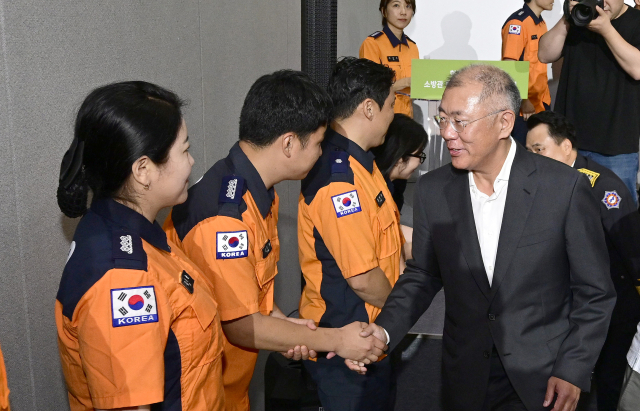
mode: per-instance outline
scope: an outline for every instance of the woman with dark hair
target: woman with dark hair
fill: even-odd
[[[407,241],[404,248],[406,260],[411,258],[411,250],[412,220],[411,215],[413,210],[408,206],[404,206],[404,191],[406,187],[406,181],[426,158],[424,151],[428,142],[428,136],[422,125],[403,114],[395,114],[394,119],[389,127],[383,144],[370,150],[375,154],[375,163],[387,181],[394,200],[403,217],[408,214],[409,218],[401,218],[400,225],[404,236]]]
[[[62,162],[58,200],[61,210],[69,217],[83,216],[76,230],[57,296],[55,311],[59,348],[71,411],[107,409],[148,410],[158,407],[164,410],[224,410],[221,371],[222,338],[213,291],[200,272],[178,247],[170,243],[155,219],[160,209],[184,202],[187,197],[188,179],[194,162],[190,154],[186,125],[181,114],[182,101],[174,93],[152,84],[138,81],[109,84],[92,91],[81,105],[76,119],[74,139]],[[92,193],[92,206],[87,210],[87,196],[90,189]]]
[[[409,25],[416,10],[415,0],[380,0],[379,9],[382,15],[382,31],[376,31],[366,38],[362,44],[359,53],[359,58],[365,58],[392,68],[396,74],[396,81],[391,89],[397,94],[394,109],[395,113],[402,113],[413,118],[413,108],[410,96],[411,74],[411,67],[412,59],[419,59],[419,52],[416,43],[404,34],[404,29]]]

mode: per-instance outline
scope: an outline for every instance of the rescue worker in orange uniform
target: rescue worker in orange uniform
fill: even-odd
[[[334,104],[331,126],[325,136],[322,155],[302,184],[298,213],[298,234],[300,263],[306,284],[300,301],[300,316],[327,327],[341,327],[354,321],[373,322],[398,278],[403,239],[399,226],[399,213],[383,176],[377,167],[370,149],[383,143],[388,128],[394,117],[395,96],[392,87],[395,73],[390,68],[365,59],[345,58],[338,63],[329,82],[328,89]],[[332,411],[366,410],[371,411],[392,409],[393,402],[390,359],[386,358],[368,367],[366,376],[355,374],[346,367],[342,358],[319,358],[317,362],[305,361],[305,365],[318,385],[318,392],[323,408]]]
[[[170,237],[179,243],[192,260],[201,267],[209,280],[214,284],[224,335],[223,373],[227,410],[249,411],[248,390],[259,349],[293,353],[297,359],[316,355],[315,351],[334,351],[339,354],[352,353],[368,362],[377,360],[385,345],[375,339],[364,340],[358,335],[364,323],[347,324],[341,329],[317,329],[313,321],[286,317],[274,303],[274,279],[280,254],[280,245],[277,228],[279,200],[273,186],[283,180],[298,180],[304,178],[321,153],[320,144],[323,138],[331,106],[330,97],[304,73],[284,70],[259,78],[247,94],[240,116],[240,141],[231,148],[227,157],[217,162],[189,192],[189,198],[185,204],[174,207],[164,227]]]
[[[187,130],[181,114],[182,101],[173,93],[146,82],[113,83],[94,90],[84,101],[77,115],[74,140],[62,163],[58,200],[61,210],[71,218],[85,214],[77,227],[58,291],[55,312],[60,357],[67,386],[71,411],[120,410],[223,411],[225,407],[222,383],[222,332],[211,285],[178,247],[169,241],[155,218],[159,210],[185,201],[193,160],[190,154]],[[91,208],[86,210],[88,188],[94,193]]]
[[[382,14],[382,20],[383,30],[375,32],[365,39],[360,48],[359,57],[368,59],[380,64],[387,65],[395,71],[396,79],[393,88],[396,98],[394,112],[401,113],[413,118],[413,108],[410,96],[411,74],[412,59],[419,59],[419,52],[416,43],[404,34],[404,30],[410,23],[415,13],[416,7],[415,0],[380,0],[379,10]]]
[[[540,62],[538,58],[538,46],[539,40],[547,31],[547,26],[541,15],[544,10],[552,10],[555,0],[525,0],[523,7],[511,15],[502,28],[502,60],[530,61],[529,75],[528,98],[522,100],[520,116],[516,120],[512,136],[524,146],[526,142],[527,129],[526,122],[531,115],[550,109],[551,99],[548,83],[547,64]]]
[[[10,411],[9,396],[9,390],[8,386],[6,370],[3,355],[0,349],[0,411]]]

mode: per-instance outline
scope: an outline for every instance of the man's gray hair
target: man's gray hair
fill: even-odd
[[[482,91],[479,97],[480,103],[489,100],[493,100],[496,107],[492,107],[493,110],[508,109],[513,110],[516,115],[519,115],[521,103],[520,93],[514,81],[509,74],[497,67],[489,65],[479,64],[475,64],[464,67],[452,74],[447,84],[447,88],[451,88],[460,87],[471,82],[480,83],[483,87]]]

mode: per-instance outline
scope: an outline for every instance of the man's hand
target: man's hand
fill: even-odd
[[[384,343],[386,348],[387,337],[385,332],[383,328],[374,323],[372,323],[363,328],[359,335],[364,338],[371,336]],[[356,372],[359,374],[364,375],[366,371],[365,363],[360,361],[349,359],[345,359],[345,363],[347,367],[351,370]]]
[[[529,118],[529,117],[535,114],[535,109],[533,105],[529,99],[523,99],[521,105],[521,109],[523,118],[526,122]]]
[[[303,360],[307,360],[310,358],[315,358],[318,354],[313,350],[309,350],[308,347],[303,345],[304,346],[296,346],[286,352],[280,352],[285,358],[290,359],[297,361],[302,359]],[[314,321],[310,319],[303,319],[295,318],[285,317],[281,319],[297,324],[306,325],[310,329],[315,331],[317,327]]]
[[[610,15],[605,12],[600,6],[596,6],[596,11],[598,12],[599,16],[591,21],[587,27],[590,30],[604,36],[611,30],[615,30],[611,23],[611,19]]]
[[[361,332],[368,325],[365,323],[355,322],[340,328],[341,341],[336,352],[341,357],[354,360],[365,364],[369,364],[377,361],[387,347],[384,342],[370,335],[362,337]]]
[[[554,395],[557,394],[557,396],[554,407],[551,411],[575,411],[577,406],[581,391],[578,387],[564,380],[552,376],[548,381],[547,389],[543,406],[548,407],[553,401]]]
[[[408,77],[396,80],[392,87],[392,89],[394,92],[405,89],[406,88],[410,88],[411,84],[411,77]]]

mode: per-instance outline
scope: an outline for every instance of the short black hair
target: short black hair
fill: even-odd
[[[407,161],[409,156],[416,152],[422,152],[428,143],[428,135],[423,126],[404,114],[396,113],[392,122],[389,127],[384,143],[377,147],[372,148],[371,151],[375,156],[375,160],[378,167],[383,175],[388,178],[393,168],[400,159]]]
[[[261,77],[252,85],[244,101],[239,120],[239,138],[259,148],[269,146],[280,136],[289,132],[295,133],[304,147],[307,143],[309,136],[319,128],[328,124],[332,104],[329,95],[306,74],[300,71],[286,70],[281,70]]]
[[[551,111],[544,111],[533,115],[527,120],[527,124],[528,130],[531,130],[537,126],[543,124],[547,125],[549,134],[556,144],[560,145],[567,138],[571,143],[573,148],[577,150],[576,130],[572,123],[564,116],[558,113]]]
[[[329,81],[328,92],[333,102],[332,118],[340,120],[350,117],[359,105],[366,99],[370,98],[374,100],[381,109],[388,97],[395,78],[395,72],[390,68],[367,59],[360,59],[353,57],[344,57],[336,64]]]

